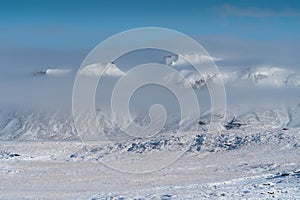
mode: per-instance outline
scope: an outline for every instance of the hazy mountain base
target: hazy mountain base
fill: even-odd
[[[38,112],[30,110],[26,111],[22,110],[15,111],[11,110],[0,110],[0,140],[8,141],[12,140],[25,141],[71,140],[75,140],[79,139],[72,115],[69,111],[52,111]],[[244,111],[241,107],[227,112],[225,121],[220,123],[221,128],[220,132],[233,129],[238,130],[239,134],[259,132],[263,132],[269,129],[277,129],[299,127],[300,119],[300,108],[299,104],[292,104],[288,106],[283,105],[274,109],[253,109]],[[211,117],[210,112],[202,115],[197,121],[191,121],[183,119],[186,123],[181,123],[180,116],[176,115],[169,115],[168,120],[161,132],[162,134],[169,133],[172,135],[176,132],[200,131],[205,132],[209,129]],[[95,126],[90,124],[88,119],[83,118],[80,127],[87,137],[90,132],[103,133],[107,136],[112,137],[120,135],[121,133],[117,125],[109,114],[101,110],[96,110],[97,120],[102,123]],[[134,116],[134,121],[141,126],[145,126],[151,121],[147,113],[140,113]],[[179,124],[181,124],[181,129],[179,129]],[[80,137],[85,137],[85,135],[80,135]]]

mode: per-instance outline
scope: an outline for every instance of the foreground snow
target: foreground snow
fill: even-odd
[[[300,199],[300,137],[298,128],[258,131],[242,135],[236,130],[225,131],[221,134],[211,135],[199,132],[195,137],[190,149],[179,159],[174,163],[160,170],[149,173],[126,173],[117,171],[103,165],[100,161],[104,159],[112,164],[125,164],[124,160],[128,161],[135,156],[150,155],[167,147],[171,140],[163,145],[150,145],[149,141],[126,141],[121,144],[102,144],[95,142],[83,143],[78,140],[66,141],[2,141],[0,148],[0,161],[1,165],[0,174],[0,199],[7,199],[188,199],[192,198],[225,199],[266,199],[270,198],[281,199]],[[156,162],[161,163],[163,157],[159,157]]]

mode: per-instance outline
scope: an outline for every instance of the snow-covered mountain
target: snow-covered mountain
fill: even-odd
[[[229,67],[225,68],[219,68],[221,74],[207,73],[199,73],[194,70],[189,70],[183,69],[178,72],[185,78],[178,78],[179,76],[174,73],[167,76],[164,80],[187,87],[200,88],[208,83],[208,82],[213,83],[217,77],[221,77],[224,84],[228,86],[243,87],[247,86],[260,87],[272,87],[274,88],[287,86],[290,87],[300,87],[300,73],[295,71],[290,70],[278,67],[261,67],[247,68],[242,70],[238,68],[234,67]]]
[[[183,93],[188,90],[194,91],[199,99],[201,115],[194,121],[180,118],[180,110],[173,109],[177,104],[167,99],[164,90],[155,91],[147,90],[138,95],[143,104],[137,106],[133,104],[130,108],[133,121],[143,128],[151,122],[147,108],[156,100],[164,100],[167,116],[166,123],[160,132],[150,137],[127,135],[121,131],[108,110],[103,104],[96,104],[96,121],[90,121],[89,115],[84,113],[78,116],[80,120],[76,127],[69,104],[56,104],[50,100],[54,96],[60,100],[69,96],[58,92],[59,88],[63,92],[67,91],[62,86],[67,83],[64,76],[50,76],[46,78],[33,78],[30,89],[36,89],[28,95],[26,80],[23,94],[19,95],[21,102],[27,94],[32,101],[39,102],[38,96],[45,96],[45,106],[40,109],[36,105],[29,107],[24,103],[20,107],[0,105],[0,154],[1,166],[0,173],[3,192],[8,199],[23,198],[24,193],[40,186],[53,189],[56,198],[62,194],[68,199],[70,191],[90,191],[109,186],[106,192],[99,194],[88,193],[75,195],[73,199],[79,197],[83,199],[110,199],[128,197],[128,199],[144,197],[162,199],[178,198],[178,199],[230,197],[239,198],[274,198],[274,194],[280,199],[296,197],[299,190],[299,173],[300,121],[300,103],[297,93],[299,89],[299,74],[286,68],[260,67],[243,69],[237,68],[221,68],[220,74],[208,73],[199,74],[178,64],[170,64],[181,76],[175,73],[162,78],[174,86],[183,87]],[[113,83],[125,74],[114,63],[85,66],[78,74],[88,79],[92,79],[104,73],[105,79],[100,85],[100,93],[96,97],[109,104]],[[210,129],[210,121],[224,117],[220,115],[212,116],[209,105],[202,97],[209,97],[206,84],[214,84],[218,75],[222,76],[227,94],[227,110],[225,121],[218,121],[218,129]],[[153,171],[159,173],[145,173],[146,179],[134,173]],[[163,119],[154,117],[152,123],[156,126]],[[120,184],[119,176],[126,176],[124,184]],[[49,197],[49,193],[42,193],[40,198]],[[104,136],[110,140],[99,140],[100,136]],[[127,124],[129,119],[123,118],[122,123]],[[130,191],[139,183],[137,191]],[[133,173],[117,173],[117,170]],[[57,177],[62,177],[64,181],[57,181]],[[48,90],[56,86],[51,94]],[[31,199],[36,199],[38,195],[34,194]],[[68,193],[63,192],[67,186]],[[107,178],[99,178],[95,181],[96,176]],[[139,109],[145,104],[145,109]],[[158,183],[162,185],[153,188]],[[49,70],[45,75],[50,75]],[[120,101],[122,106],[125,101]]]
[[[163,77],[163,80],[180,87],[188,88],[192,87],[197,95],[201,98],[203,94],[202,93],[207,83],[214,84],[216,77],[221,76],[223,80],[227,94],[228,101],[227,106],[227,115],[226,120],[220,124],[221,130],[240,130],[249,131],[262,128],[267,129],[294,127],[300,127],[300,101],[297,101],[297,97],[289,95],[296,92],[300,85],[300,73],[285,68],[275,67],[257,67],[249,68],[227,67],[220,68],[220,74],[206,73],[200,74],[194,70],[188,69],[184,67],[186,64],[183,59],[176,55],[172,55],[165,58],[163,62],[179,72]],[[55,139],[59,140],[74,139],[78,137],[74,123],[71,111],[63,111],[59,108],[45,111],[18,109],[10,109],[3,106],[0,112],[0,140],[9,140],[13,139],[24,140],[42,140]],[[169,118],[160,133],[173,133],[179,131],[207,131],[212,117],[208,107],[201,111],[201,116],[195,121],[190,121],[187,119],[180,119],[180,115],[177,110],[172,111],[173,107],[169,110],[168,116]],[[87,135],[100,133],[117,135],[121,132],[112,117],[107,106],[104,110],[102,106],[98,104],[97,115],[99,123],[94,127],[89,124],[87,119],[83,118],[81,128]],[[102,87],[110,91],[117,78],[127,74],[113,63],[102,63],[98,64],[92,64],[80,69],[78,74],[85,76],[98,76],[102,74],[107,77],[106,81]],[[146,126],[149,122],[148,110],[141,111],[133,106],[133,121],[141,126]],[[273,101],[268,98],[252,98],[258,96],[256,90],[262,88],[272,88],[276,94],[282,96],[279,102]],[[70,70],[56,69],[48,69],[40,72],[47,75],[61,75],[70,73]],[[189,58],[196,62],[204,63],[219,60],[216,58],[191,55]],[[147,93],[143,100],[154,98],[151,92]],[[109,101],[109,98],[106,99],[105,95],[112,95],[109,92],[98,95],[102,98]],[[281,94],[281,92],[289,89],[292,88],[292,92],[285,94]],[[153,95],[163,96],[163,93],[153,93]],[[235,100],[240,98],[243,100]]]
[[[242,87],[247,86],[272,87],[281,87],[285,86],[298,87],[300,86],[300,72],[295,70],[288,69],[284,67],[276,66],[265,66],[251,67],[243,68],[242,66],[238,67],[218,67],[219,73],[205,71],[201,71],[201,74],[194,69],[182,56],[174,55],[169,55],[164,58],[164,64],[165,64],[177,70],[185,79],[179,78],[179,76],[174,73],[167,76],[166,79],[168,81],[173,81],[173,83],[181,84],[182,86],[187,87],[199,88],[203,86],[208,82],[213,83],[215,79],[221,76],[224,84],[232,86],[238,86]],[[213,66],[212,62],[217,62],[223,59],[208,56],[204,55],[184,55],[184,57],[194,63],[204,66],[208,63],[211,64],[208,66]]]
[[[49,112],[13,111],[6,111],[2,110],[0,113],[0,140],[61,140],[76,139],[78,137],[72,116],[69,112],[55,111]],[[276,110],[266,109],[254,110],[245,112],[239,111],[234,112],[228,111],[225,122],[221,124],[222,129],[219,132],[226,130],[252,132],[256,130],[261,130],[300,127],[300,105],[292,105],[284,107],[278,108]],[[88,123],[88,119],[82,119],[81,130],[85,130],[87,138],[91,134],[95,134],[116,135],[121,134],[121,132],[111,116],[103,111],[98,109],[96,113],[99,123],[95,124],[94,126]],[[207,131],[211,120],[211,115],[208,113],[201,116],[196,121],[185,123],[184,127],[181,127],[181,131]],[[174,133],[179,131],[179,125],[181,121],[179,116],[173,116],[171,114],[161,133]],[[142,113],[139,115],[135,115],[134,120],[137,123],[141,126],[146,126],[149,122],[149,117],[146,113]]]

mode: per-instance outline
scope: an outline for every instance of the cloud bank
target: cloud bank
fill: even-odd
[[[281,10],[277,10],[277,11],[269,9],[264,9],[252,6],[246,7],[239,7],[229,4],[225,4],[223,5],[218,7],[214,7],[213,11],[214,10],[220,14],[223,15],[233,16],[248,17],[262,18],[267,17],[293,17],[300,16],[300,14],[299,10],[295,10],[291,8],[284,8]]]

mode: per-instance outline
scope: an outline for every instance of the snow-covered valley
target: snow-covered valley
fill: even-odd
[[[141,156],[151,154],[157,151],[162,151],[171,141],[161,145],[139,141],[135,141],[131,143],[121,145],[105,145],[93,142],[89,143],[83,143],[79,141],[58,141],[52,142],[46,141],[8,142],[1,142],[0,158],[1,166],[0,176],[1,180],[0,186],[2,199],[188,199],[192,198],[201,199],[234,199],[238,198],[247,199],[295,199],[299,198],[300,189],[299,185],[300,162],[299,158],[300,146],[299,129],[292,128],[288,130],[270,130],[266,132],[256,132],[247,136],[236,133],[225,132],[212,138],[207,135],[197,135],[190,149],[175,162],[160,170],[147,173],[126,173],[115,170],[102,164],[101,159],[108,159],[110,164],[119,164],[123,165],[137,155]],[[158,163],[162,161],[164,157],[156,158]]]

